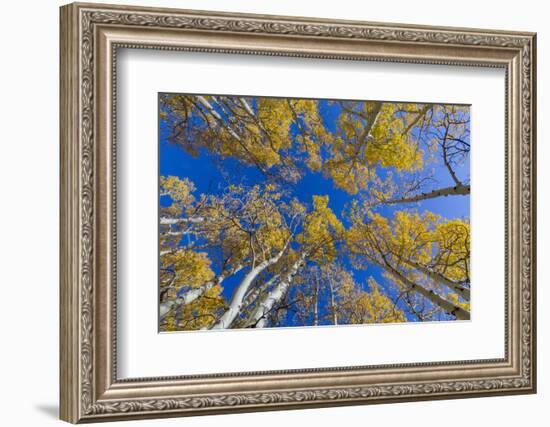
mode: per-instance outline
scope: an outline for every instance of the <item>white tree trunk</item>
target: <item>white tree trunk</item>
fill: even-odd
[[[206,99],[202,96],[196,96],[197,100],[201,103],[216,120],[220,126],[225,127],[232,137],[240,141],[241,140],[240,136],[236,133],[229,123],[222,118],[221,116]]]
[[[386,265],[371,258],[371,261],[385,270],[392,275],[407,288],[418,293],[449,314],[453,315],[460,320],[470,320],[470,313],[462,308],[443,298],[437,294],[435,292],[413,282],[394,268],[388,265]]]
[[[204,218],[200,217],[180,218],[161,217],[160,220],[160,224],[163,225],[173,225],[183,223],[200,223],[204,221]]]
[[[249,324],[257,328],[264,328],[267,324],[267,316],[273,308],[275,304],[280,302],[285,296],[292,283],[293,278],[298,272],[303,265],[307,255],[304,253],[290,268],[286,275],[283,276],[281,280],[268,294],[262,302],[261,302],[253,313],[250,319]]]
[[[315,292],[314,297],[314,325],[317,326],[319,321],[319,309],[318,305],[319,289],[319,282],[320,281],[316,280]]]
[[[254,112],[251,107],[248,103],[245,98],[241,97],[240,96],[239,100],[243,106],[250,116],[255,116]]]
[[[338,314],[336,309],[336,305],[334,291],[334,285],[330,279],[329,277],[329,285],[331,300],[331,306],[333,323],[334,325],[338,325]]]
[[[362,134],[359,137],[360,142],[367,142],[371,137],[372,131],[376,125],[378,121],[383,104],[381,102],[377,102],[374,107],[373,111],[369,114],[369,118],[368,122],[363,130]]]
[[[160,304],[159,313],[160,320],[161,322],[170,311],[179,306],[184,306],[190,304],[203,295],[215,286],[221,284],[225,278],[240,271],[243,267],[239,265],[227,273],[223,272],[213,280],[208,282],[197,288],[191,289],[180,297]]]
[[[288,247],[288,242],[277,255],[268,260],[264,261],[253,268],[248,272],[237,287],[232,296],[230,304],[228,309],[211,329],[229,329],[239,314],[244,304],[244,299],[247,294],[250,287],[259,274],[265,270],[270,266],[278,262]]]
[[[470,195],[470,185],[458,185],[453,187],[447,187],[434,190],[430,192],[424,193],[419,194],[414,196],[388,200],[384,203],[390,204],[407,203],[411,203],[435,198],[443,196],[460,195]]]
[[[448,287],[456,292],[466,300],[470,301],[470,289],[467,288],[458,283],[451,280],[439,273],[430,269],[423,265],[414,261],[404,260],[405,263],[417,269],[433,280]]]
[[[269,280],[261,285],[250,291],[245,298],[243,302],[243,308],[250,307],[259,297],[262,291],[269,289],[278,279],[279,281],[280,274],[274,274]]]

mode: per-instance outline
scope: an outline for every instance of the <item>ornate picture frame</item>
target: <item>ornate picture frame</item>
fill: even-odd
[[[61,137],[60,302],[60,418],[71,423],[300,408],[531,393],[536,392],[536,115],[536,34],[530,33],[314,19],[76,3],[61,7],[61,30],[60,133]],[[116,62],[119,49],[148,49],[294,57],[502,68],[506,73],[505,103],[506,107],[505,222],[506,260],[505,357],[500,359],[352,367],[318,368],[267,372],[125,379],[117,379],[116,288],[117,241],[116,226]]]

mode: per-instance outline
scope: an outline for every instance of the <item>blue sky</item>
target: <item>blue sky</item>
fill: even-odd
[[[169,141],[169,123],[161,119],[159,126],[159,175],[164,176],[176,176],[190,179],[196,186],[196,197],[200,194],[218,194],[230,183],[225,180],[223,175],[236,178],[233,183],[251,185],[267,182],[266,177],[253,166],[247,166],[232,158],[222,159],[202,148],[197,157],[193,157],[181,147]],[[335,187],[331,179],[325,177],[319,172],[313,172],[306,169],[302,178],[292,188],[292,195],[307,204],[311,204],[312,195],[329,195],[329,207],[342,219],[342,212],[347,204],[357,197]],[[452,196],[428,200],[415,204],[415,208],[420,212],[427,210],[438,214],[445,218],[468,218],[470,211],[469,196]],[[348,266],[357,282],[367,288],[367,278],[372,275],[383,287],[385,282],[379,267],[372,266],[366,270],[353,269],[348,262]],[[340,111],[338,106],[322,100],[319,109],[326,128],[331,131],[335,129],[335,118]],[[434,177],[440,182],[440,186],[454,185],[444,165],[436,164]],[[236,275],[223,282],[223,295],[229,300],[235,287],[239,282],[241,275]],[[383,215],[392,217],[393,211],[404,209],[404,205],[379,207],[377,211]],[[457,172],[460,178],[469,178],[469,160]],[[392,290],[384,288],[390,296],[395,296]],[[162,198],[161,205],[166,205],[170,201]],[[414,316],[407,315],[409,321],[417,320]],[[288,323],[292,322],[289,316]]]

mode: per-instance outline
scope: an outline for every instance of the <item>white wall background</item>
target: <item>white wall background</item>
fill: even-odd
[[[29,1],[2,4],[0,87],[0,300],[0,403],[0,419],[3,425],[47,426],[62,424],[57,419],[58,384],[58,197],[59,158],[58,153],[58,6],[63,4],[56,0]],[[445,425],[446,427],[491,424],[502,426],[544,425],[550,403],[550,378],[547,367],[550,351],[547,328],[550,322],[550,315],[543,304],[550,296],[547,286],[550,269],[545,259],[550,253],[550,241],[542,238],[550,233],[550,195],[548,191],[550,172],[545,166],[550,160],[550,149],[544,142],[549,138],[550,126],[543,118],[550,115],[550,96],[547,77],[550,73],[550,34],[544,2],[534,0],[485,2],[465,0],[458,2],[394,0],[390,2],[360,2],[356,0],[274,0],[261,2],[241,0],[132,0],[133,4],[202,9],[378,21],[538,31],[538,118],[539,192],[538,213],[539,269],[538,273],[539,327],[538,345],[539,367],[539,391],[538,395],[483,398],[459,400],[217,416],[194,418],[128,422],[123,426],[158,425],[216,426],[220,424],[247,426],[313,425],[320,426],[367,424],[392,426],[406,423],[407,427]]]

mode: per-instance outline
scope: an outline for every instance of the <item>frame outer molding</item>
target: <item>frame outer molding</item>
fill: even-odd
[[[60,113],[61,159],[60,192],[60,418],[71,423],[110,420],[297,408],[510,394],[533,393],[536,389],[535,285],[536,267],[535,101],[536,35],[529,33],[431,27],[270,16],[75,3],[60,9]],[[196,35],[194,50],[328,58],[385,60],[416,63],[462,64],[506,67],[507,71],[508,205],[507,217],[508,265],[508,322],[506,356],[504,360],[434,363],[392,366],[321,369],[266,373],[204,376],[200,378],[163,378],[122,381],[116,379],[116,343],[111,335],[114,326],[110,275],[112,270],[110,249],[116,241],[108,212],[113,211],[113,179],[110,124],[114,126],[114,112],[103,96],[114,87],[112,69],[117,47],[182,49],[176,37]],[[261,47],[264,40],[273,41],[278,48]],[[109,58],[99,57],[99,51],[109,53]]]
[[[78,412],[80,395],[79,388],[79,321],[79,262],[80,222],[78,217],[80,197],[78,180],[80,163],[78,126],[79,120],[78,107],[79,103],[78,24],[76,15],[70,7],[60,8],[60,163],[61,167],[60,176],[60,376],[60,418],[73,423],[81,419]]]

